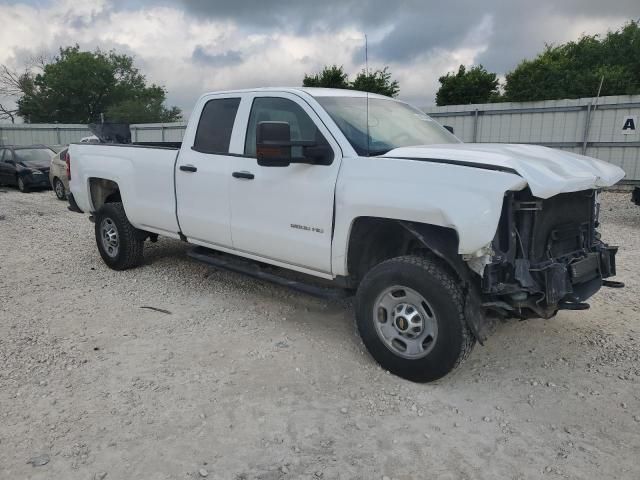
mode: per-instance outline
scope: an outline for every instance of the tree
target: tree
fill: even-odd
[[[636,21],[631,21],[618,30],[609,32],[603,37],[596,35],[584,35],[577,41],[556,46],[548,44],[542,53],[532,60],[524,60],[511,72],[506,75],[505,96],[508,101],[528,101],[596,96],[602,81],[601,95],[640,94],[640,24]]]
[[[110,122],[129,123],[145,123],[168,122],[176,121],[181,119],[181,110],[177,107],[166,108],[163,106],[164,90],[161,95],[157,93],[146,97],[127,99],[108,108],[106,113],[106,117]],[[153,87],[161,89],[160,87]]]
[[[399,93],[399,84],[397,80],[392,80],[388,67],[385,67],[381,70],[377,70],[373,72],[369,72],[362,70],[351,84],[352,89],[379,94],[391,97],[396,97]]]
[[[135,68],[132,57],[115,53],[114,51],[104,52],[99,49],[93,52],[83,51],[77,46],[61,48],[58,55],[50,61],[43,61],[39,73],[28,70],[19,75],[12,71],[12,78],[20,78],[20,83],[13,93],[19,97],[17,114],[32,122],[89,123],[98,121],[103,113],[106,120],[130,123],[141,118],[146,122],[174,121],[180,119],[180,110],[175,107],[167,108],[163,106],[166,95],[164,88],[153,84],[147,85],[145,77]],[[0,85],[4,85],[2,74],[0,69]]]
[[[177,107],[165,108],[161,99],[157,98],[151,98],[149,99],[132,99],[121,102],[107,109],[106,117],[110,122],[125,123],[145,123],[174,122],[182,119],[181,110]]]
[[[321,72],[311,75],[305,74],[303,81],[303,86],[308,87],[338,88],[345,89],[349,88],[348,76],[344,71],[342,66],[333,65],[331,66],[325,66]]]
[[[305,74],[303,81],[303,86],[308,87],[317,87],[351,89],[370,92],[393,97],[397,96],[399,92],[399,82],[391,79],[391,74],[386,66],[384,69],[371,72],[363,70],[358,74],[353,82],[349,82],[348,77],[342,66],[331,65],[333,66],[325,66],[321,72],[311,75]]]
[[[38,55],[28,59],[23,71],[12,70],[5,65],[0,65],[0,97],[7,99],[12,106],[8,106],[6,102],[0,103],[0,119],[9,119],[13,124],[18,114],[18,107],[15,103],[14,99],[24,94],[24,92],[32,92],[34,88],[33,77],[33,71],[37,71],[42,69],[47,60],[44,55]]]
[[[468,104],[477,103],[486,103],[499,96],[499,81],[496,74],[489,72],[481,65],[472,66],[468,71],[464,65],[460,65],[457,73],[450,72],[438,79],[441,85],[436,95],[436,103],[438,106],[447,105]]]
[[[15,123],[15,118],[17,115],[17,109],[15,108],[6,107],[5,105],[1,104],[0,105],[0,119],[8,119],[12,122],[10,123]]]

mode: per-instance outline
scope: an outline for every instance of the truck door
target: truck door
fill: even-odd
[[[237,95],[216,95],[204,99],[199,121],[192,123],[185,133],[183,144],[176,163],[175,178],[178,221],[182,232],[191,242],[216,247],[232,248],[230,225],[229,194],[230,172],[230,162],[236,159],[228,155],[237,113],[241,98]]]
[[[331,274],[331,249],[334,197],[334,191],[341,159],[341,151],[336,141],[308,103],[296,95],[285,93],[276,93],[269,95],[256,93],[252,96],[249,114],[242,115],[247,121],[243,155],[230,160],[232,180],[230,188],[232,240],[234,249],[243,252],[297,267],[327,274]],[[286,167],[258,166],[256,158],[256,136],[257,124],[263,121],[280,121],[289,123],[292,140],[320,141],[330,144],[332,154],[325,165],[293,163]]]

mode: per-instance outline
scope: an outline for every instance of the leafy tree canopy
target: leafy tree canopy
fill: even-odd
[[[344,71],[342,66],[333,65],[331,66],[325,66],[321,72],[311,75],[305,74],[303,81],[303,87],[309,87],[337,88],[346,89],[351,88],[348,80],[348,76]]]
[[[524,60],[511,72],[506,75],[505,99],[511,101],[529,101],[553,99],[589,97],[596,95],[602,80],[601,95],[640,94],[640,24],[636,21],[631,21],[618,30],[609,32],[603,37],[596,35],[584,35],[577,41],[556,46],[548,44],[544,51],[532,60]]]
[[[342,66],[333,65],[331,66],[325,66],[321,72],[311,75],[305,74],[303,81],[303,86],[308,87],[340,88],[345,89],[351,89],[375,93],[392,97],[396,97],[399,92],[399,85],[398,81],[392,79],[391,73],[388,71],[388,67],[371,72],[363,70],[357,75],[353,82],[350,82]]]
[[[127,55],[97,50],[93,52],[83,51],[77,46],[61,48],[58,55],[50,62],[43,63],[40,73],[35,75],[27,73],[22,79],[24,86],[19,93],[18,114],[30,122],[87,123],[99,121],[101,113],[105,115],[105,120],[130,123],[145,122],[175,121],[181,119],[181,111],[176,107],[168,108],[164,107],[166,92],[164,88],[153,84],[147,85],[145,78],[133,64],[133,58]]]
[[[384,67],[383,69],[370,72],[363,70],[357,75],[351,85],[352,89],[374,93],[391,97],[396,97],[399,93],[400,90],[398,81],[392,79],[388,67]]]
[[[439,81],[441,85],[436,95],[436,102],[437,106],[479,103],[486,103],[499,96],[499,82],[496,74],[488,72],[482,65],[472,66],[468,71],[464,65],[460,65],[457,73],[448,73],[444,76],[439,77]]]

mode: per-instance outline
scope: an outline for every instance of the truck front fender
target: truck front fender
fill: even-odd
[[[343,158],[335,193],[335,225],[332,242],[332,273],[336,276],[349,276],[347,253],[352,230],[357,218],[369,217],[442,227],[457,232],[457,254],[473,254],[491,242],[497,230],[505,194],[508,190],[520,190],[526,187],[526,181],[514,174],[460,166],[381,157],[371,158]]]
[[[457,275],[461,283],[465,300],[464,314],[467,325],[482,346],[488,335],[489,325],[481,305],[481,298],[477,286],[472,280],[470,270],[457,251],[458,240],[454,231],[448,229],[436,228],[430,225],[418,224],[412,222],[400,221],[398,222],[430,251],[446,263]]]

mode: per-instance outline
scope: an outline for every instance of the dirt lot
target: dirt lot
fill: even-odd
[[[119,274],[104,267],[93,240],[93,226],[85,216],[72,213],[49,192],[21,194],[11,189],[0,189],[0,478],[5,479],[274,479],[399,479],[640,478],[640,276],[640,208],[629,203],[629,194],[605,194],[603,201],[604,237],[621,245],[618,279],[627,282],[626,290],[601,290],[587,312],[563,312],[553,319],[501,324],[486,346],[477,348],[459,372],[432,385],[413,384],[383,372],[368,356],[355,333],[350,302],[329,303],[227,272],[214,271],[185,257],[186,244],[166,239],[146,248],[146,266]]]

